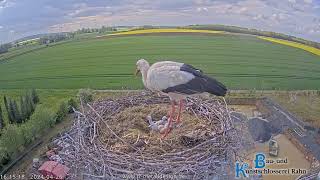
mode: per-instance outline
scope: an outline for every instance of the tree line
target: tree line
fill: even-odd
[[[10,125],[15,123],[20,124],[28,120],[34,111],[37,103],[39,102],[39,97],[35,89],[30,90],[32,91],[27,91],[24,96],[20,96],[20,103],[19,101],[20,106],[19,107],[17,101],[7,97],[8,96],[4,96],[4,103]],[[0,130],[4,128],[5,124],[4,123],[3,111],[1,105],[0,106]]]
[[[73,32],[63,33],[50,34],[42,37],[38,40],[39,44],[46,44],[53,43],[70,39],[74,38],[76,34],[91,33],[95,32],[100,33],[102,33],[111,31],[115,31],[118,30],[114,27],[109,27],[103,26],[100,28],[82,28],[78,30]]]
[[[89,33],[97,32],[98,33],[103,33],[113,31],[117,31],[117,28],[113,27],[109,27],[103,26],[100,28],[83,28],[79,29],[76,31],[75,32],[76,34]]]
[[[73,108],[77,108],[77,102],[71,98],[67,101],[64,100],[58,103],[60,104],[59,108],[47,107],[43,105],[38,105],[36,109],[28,119],[28,120],[21,124],[15,123],[11,123],[7,124],[0,132],[1,133],[0,140],[0,171],[11,161],[13,157],[17,157],[19,153],[25,150],[25,148],[30,146],[35,140],[41,138],[46,133],[48,129],[54,127],[54,125],[60,122],[65,118],[68,113],[73,113]],[[37,98],[29,98],[34,100]],[[35,95],[31,97],[36,97]],[[30,90],[29,95],[30,97]]]
[[[69,39],[74,38],[74,33],[58,33],[56,34],[51,34],[41,37],[40,37],[39,41],[38,39],[39,44],[46,44],[53,43],[66,40]]]
[[[12,46],[12,44],[11,43],[8,43],[0,45],[0,54],[8,52],[9,50]]]

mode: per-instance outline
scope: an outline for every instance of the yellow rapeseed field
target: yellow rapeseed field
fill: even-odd
[[[320,49],[306,45],[299,43],[291,41],[290,41],[279,39],[268,37],[258,36],[258,38],[269,41],[285,45],[297,48],[299,48],[312,53],[320,56]]]
[[[130,35],[141,34],[158,33],[211,33],[215,34],[219,33],[223,33],[223,31],[204,30],[203,30],[185,29],[145,29],[141,30],[136,30],[124,32],[122,32],[111,34],[109,35]]]

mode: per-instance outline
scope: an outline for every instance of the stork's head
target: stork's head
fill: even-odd
[[[137,61],[136,66],[136,70],[135,75],[139,75],[137,74],[142,71],[147,71],[149,67],[149,63],[144,59],[141,59]]]

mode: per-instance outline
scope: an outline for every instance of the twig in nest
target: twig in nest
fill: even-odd
[[[97,113],[95,109],[93,108],[92,107],[89,103],[88,106],[89,106],[91,110],[93,110],[100,119],[101,120],[102,120],[104,124],[105,124],[108,129],[114,136],[125,144],[128,144],[131,148],[137,150],[135,151],[139,151],[139,150],[132,146],[117,135],[109,126],[103,119],[100,115],[101,114]]]

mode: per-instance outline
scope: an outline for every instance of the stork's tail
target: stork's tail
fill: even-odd
[[[206,76],[204,77],[207,82],[206,85],[206,92],[211,93],[209,94],[213,94],[217,96],[225,96],[227,92],[227,89],[225,85],[224,85],[220,82],[213,78]]]

